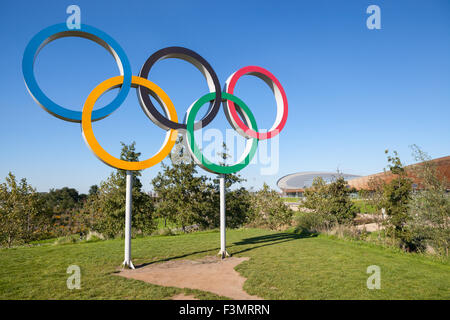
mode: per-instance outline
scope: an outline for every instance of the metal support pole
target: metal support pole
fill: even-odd
[[[220,183],[220,240],[221,248],[218,254],[219,256],[220,254],[223,260],[226,256],[230,256],[226,250],[226,218],[225,211],[226,213],[225,198],[225,175],[221,174],[219,179]]]
[[[123,264],[124,267],[127,268],[136,269],[131,261],[131,230],[132,208],[132,179],[133,175],[131,171],[126,171],[126,200],[125,223],[125,256]]]

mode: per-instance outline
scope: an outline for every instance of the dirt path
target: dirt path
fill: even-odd
[[[378,231],[384,229],[385,229],[385,227],[380,225],[376,223],[367,223],[369,224],[364,224],[356,226],[356,229],[361,230],[366,230],[367,232],[371,232]]]
[[[171,297],[171,300],[199,300],[197,299],[192,295],[186,295],[182,293],[180,294],[178,294]]]
[[[145,281],[156,285],[195,289],[211,292],[218,295],[240,300],[257,299],[261,298],[247,294],[243,289],[243,285],[246,279],[239,274],[234,268],[239,264],[250,259],[246,258],[231,257],[223,260],[217,257],[206,257],[200,260],[177,260],[153,264],[134,270],[122,270],[118,275],[128,278]]]

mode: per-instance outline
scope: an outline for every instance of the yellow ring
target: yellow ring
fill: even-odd
[[[119,159],[111,155],[101,147],[94,135],[92,127],[92,112],[95,104],[101,95],[111,89],[119,86],[123,84],[124,76],[117,76],[106,80],[99,84],[89,95],[84,105],[82,113],[82,121],[81,123],[83,136],[86,143],[93,153],[102,161],[106,164],[118,169],[129,170],[142,170],[155,165],[162,161],[170,152],[174,145],[178,134],[177,130],[170,129],[166,134],[166,137],[163,145],[157,154],[146,160],[135,162],[131,162]],[[142,86],[147,88],[154,97],[160,101],[168,116],[171,121],[178,122],[176,111],[172,102],[166,93],[162,89],[152,82],[147,79],[135,76],[132,76],[132,87]]]

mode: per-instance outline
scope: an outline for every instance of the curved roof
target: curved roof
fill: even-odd
[[[285,176],[281,178],[277,181],[277,185],[280,189],[284,190],[293,189],[304,189],[310,187],[315,177],[322,177],[327,183],[330,182],[339,176],[343,176],[345,180],[349,180],[360,177],[359,175],[347,174],[344,173],[328,172],[312,171],[310,172],[302,172],[290,174]]]
[[[355,179],[349,182],[349,185],[358,189],[364,189],[369,190],[373,187],[369,184],[372,179],[380,179],[387,183],[389,183],[395,177],[390,171],[386,171]],[[447,188],[450,188],[450,156],[443,157],[434,159],[427,161],[429,166],[435,169],[437,174],[437,177],[447,182]],[[426,163],[421,162],[419,163],[413,164],[405,167],[408,177],[412,179],[415,184],[420,186],[420,178],[417,177],[417,173],[414,172],[415,168],[419,168]]]

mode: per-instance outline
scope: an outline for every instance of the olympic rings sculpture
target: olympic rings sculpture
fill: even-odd
[[[195,162],[208,172],[225,174],[237,172],[249,164],[256,152],[259,140],[270,139],[277,135],[283,128],[286,122],[288,113],[288,102],[283,88],[275,76],[266,69],[255,66],[248,66],[240,69],[228,78],[222,91],[218,77],[209,63],[194,51],[181,47],[168,47],[160,50],[151,55],[144,64],[138,77],[132,75],[130,63],[123,49],[114,39],[102,31],[89,25],[82,24],[80,29],[68,29],[64,22],[49,27],[41,31],[32,38],[25,50],[22,63],[22,69],[25,83],[30,94],[39,106],[54,116],[66,121],[81,123],[82,134],[86,143],[96,157],[108,165],[118,169],[129,170],[142,170],[158,164],[169,154],[175,143],[179,130],[187,136],[187,147]],[[81,112],[69,109],[54,102],[44,94],[37,83],[34,73],[34,63],[39,51],[49,43],[62,37],[80,37],[93,41],[106,49],[114,58],[120,70],[120,75],[106,80],[99,84],[88,96]],[[131,87],[136,88],[138,99],[142,109],[149,119],[161,128],[167,131],[165,140],[160,150],[149,159],[136,162],[127,161],[116,158],[103,149],[96,139],[92,127],[92,122],[105,118],[119,108],[127,96]],[[180,123],[174,105],[166,93],[158,86],[148,79],[151,68],[156,62],[169,58],[183,59],[196,67],[206,79],[210,93],[203,96],[192,104],[185,115],[185,123]],[[201,150],[195,142],[194,131],[208,125],[218,113],[222,103],[227,120],[234,129],[247,140],[244,152],[235,165],[227,166],[213,163],[203,155]],[[240,99],[233,95],[237,82],[243,75],[253,75],[263,80],[274,93],[277,107],[277,116],[274,124],[268,132],[259,132],[255,119],[249,107]],[[107,105],[94,111],[94,104],[102,94],[114,88],[120,88],[117,96]],[[195,122],[196,116],[202,106],[209,102],[208,111],[201,120]],[[160,113],[151,100],[151,95],[163,109],[164,114]]]

